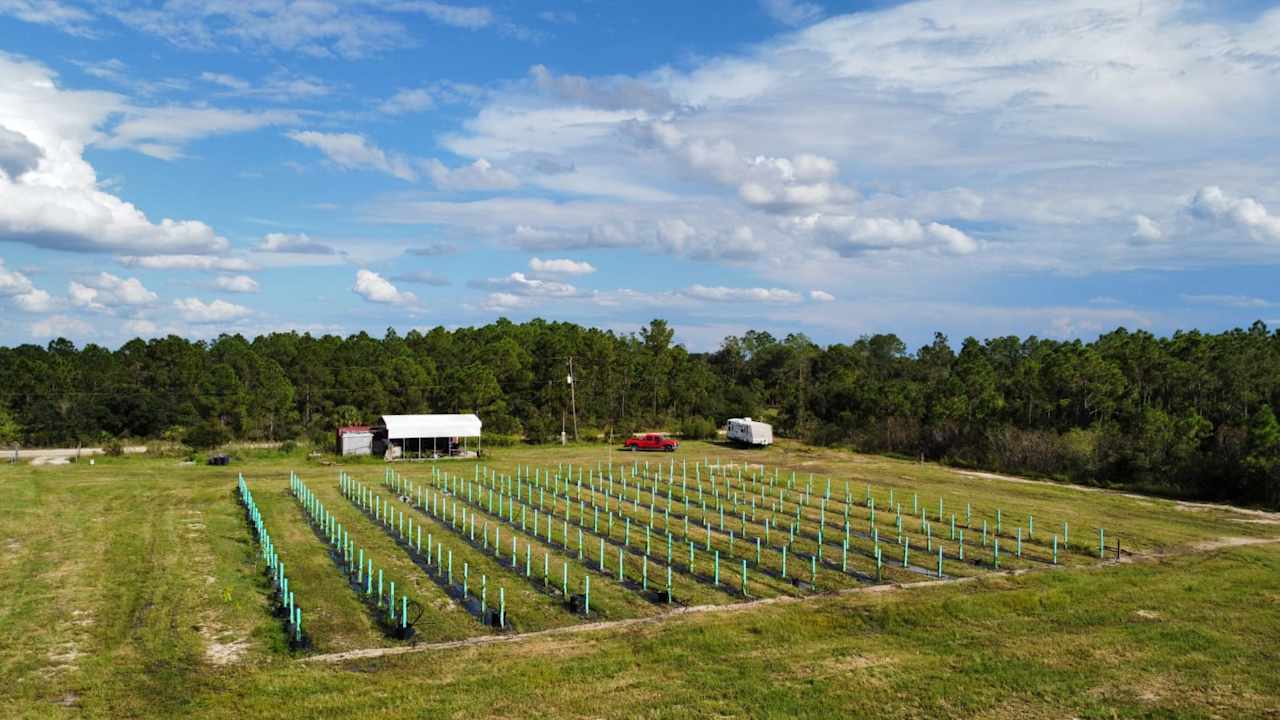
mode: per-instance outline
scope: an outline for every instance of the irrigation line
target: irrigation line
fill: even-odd
[[[818,546],[818,537],[816,532],[806,531],[801,518],[806,518],[825,527],[825,523],[820,523],[820,519],[824,518],[828,509],[810,504],[810,500],[815,497],[831,502],[834,507],[830,509],[839,519],[842,515],[847,523],[849,516],[849,510],[852,509],[859,514],[865,515],[869,519],[874,516],[869,507],[864,514],[861,506],[853,502],[851,493],[846,500],[832,499],[831,495],[821,496],[815,496],[812,492],[812,477],[808,489],[783,488],[770,484],[770,487],[778,487],[779,495],[776,499],[776,508],[773,503],[774,499],[763,492],[765,487],[764,483],[753,476],[751,479],[738,478],[743,487],[743,492],[747,491],[747,483],[760,488],[761,492],[751,491],[751,498],[771,501],[766,511],[771,513],[775,518],[779,514],[789,519],[794,518],[795,522],[793,527],[789,524],[781,527],[778,532],[790,533],[794,531],[795,537],[811,540]],[[669,531],[670,525],[666,517],[673,507],[685,506],[684,512],[674,512],[675,518],[682,520],[687,519],[698,522],[689,512],[688,504],[700,514],[703,527],[709,524],[713,526],[713,531],[719,533],[720,537],[724,537],[724,531],[715,529],[715,514],[708,518],[708,514],[713,512],[711,508],[700,508],[705,499],[705,495],[700,495],[697,501],[693,502],[692,492],[688,491],[687,477],[682,477],[682,482],[678,492],[674,479],[674,473],[670,473],[666,482],[670,496],[665,498],[669,504],[663,514],[664,519],[661,527]],[[621,480],[624,486],[617,497],[621,506],[625,512],[625,504],[629,503],[633,505],[633,512],[635,506],[640,504],[641,495],[647,494],[650,498],[649,507],[656,509],[664,498],[658,491],[658,484],[662,483],[661,472],[655,476],[651,476],[647,468],[641,472],[633,472],[632,477],[650,480],[653,488],[646,488],[644,482],[634,482],[629,488],[626,482],[626,464],[619,465],[623,472]],[[738,504],[737,493],[729,494],[732,490],[732,477],[722,475],[725,487],[725,495],[721,496],[719,487],[715,480],[715,476],[713,470],[709,475],[709,481],[712,485],[711,494],[718,503],[715,509],[717,514],[722,513],[726,503],[731,497],[734,504],[733,513],[725,513],[745,527],[748,523],[746,519],[746,507]],[[944,549],[944,559],[954,562],[960,562],[978,568],[990,568],[995,567],[994,558],[989,562],[983,561],[976,553],[962,560],[957,553],[947,554]],[[599,488],[596,484],[596,480],[589,476],[587,486],[592,496],[601,495],[608,497],[613,497],[611,490],[605,490],[606,477],[602,466],[599,475],[595,475],[599,482]],[[1025,551],[1025,547],[1021,557],[1011,551],[1005,556],[1011,558],[1016,557],[1020,560],[1032,563],[1038,562],[1048,565],[1055,564],[1051,560],[1039,558]],[[914,565],[904,568],[895,564],[895,569],[901,569],[925,576],[938,577],[937,572],[928,568]],[[554,479],[557,484],[563,480],[566,482],[566,489],[571,489],[573,485],[572,478],[572,467],[570,467],[568,476],[561,475],[562,471],[559,467]],[[792,503],[796,513],[791,513],[786,510],[787,501],[784,494],[788,489],[797,494],[799,500]],[[876,554],[871,550],[861,550],[851,542],[848,549],[855,554],[874,560]],[[757,506],[751,505],[752,515],[749,524],[757,528],[764,528],[764,523],[756,519]],[[527,484],[532,488],[537,481],[537,487],[543,488],[540,477],[530,479],[526,471]],[[629,499],[625,498],[626,491],[633,488],[637,491],[636,498]],[[1023,545],[1037,544],[1030,536],[1023,538]],[[870,533],[858,533],[858,537],[874,541]],[[999,535],[1012,543],[1016,537],[1003,534]],[[838,567],[836,563],[828,561],[824,565],[834,569]],[[896,532],[898,527],[895,522],[887,525]],[[912,534],[904,529],[902,536],[910,538]],[[944,529],[948,527],[945,519],[939,523]],[[891,510],[887,515],[896,519],[897,515]],[[611,474],[607,480],[612,488],[613,478]],[[943,544],[943,535],[938,535],[939,544]],[[510,475],[498,475],[502,478],[511,479]],[[779,526],[775,523],[771,523],[770,527],[775,529]],[[843,545],[837,543],[836,549],[837,553]],[[549,467],[544,474],[551,478]],[[956,542],[955,538],[950,538],[946,542]],[[776,551],[780,551],[780,546],[772,546]],[[936,557],[930,549],[929,557]],[[553,499],[558,493],[553,488]],[[915,516],[902,515],[903,518],[910,518]],[[843,506],[844,513],[840,511],[839,505]],[[519,467],[517,464],[517,479],[520,479],[518,473]],[[693,482],[701,483],[700,477]],[[696,465],[694,469],[699,469],[702,465]],[[677,505],[676,499],[677,494],[680,499]],[[996,535],[993,531],[992,536],[993,542]],[[1067,550],[1065,543],[1061,550]],[[813,514],[821,514],[816,519]],[[839,525],[834,526],[839,529],[844,529]],[[973,529],[965,524],[965,529]],[[900,547],[902,542],[895,543]],[[893,543],[885,546],[892,547]],[[827,547],[825,541],[822,546]],[[791,482],[794,483],[794,474]],[[717,466],[706,466],[712,468]],[[598,468],[589,468],[593,470]]]
[[[264,573],[271,582],[274,598],[273,615],[282,618],[286,639],[291,650],[307,649],[311,644],[311,637],[302,629],[302,609],[296,602],[295,593],[291,590],[285,564],[278,556],[262,515],[242,474],[238,476],[237,496],[245,511],[247,523],[253,532],[254,542],[258,545],[260,556],[265,563]]]
[[[563,577],[558,586],[550,575],[550,569],[546,561],[553,553],[563,569],[565,562],[582,568],[584,578],[593,572],[589,556],[585,554],[582,559],[577,558],[567,544],[562,549],[536,535],[520,529],[515,524],[499,516],[491,516],[481,507],[473,507],[456,496],[441,493],[441,497],[450,497],[471,508],[468,516],[480,515],[486,519],[481,541],[468,535],[465,527],[459,528],[446,517],[434,515],[426,508],[419,506],[411,495],[397,495],[397,499],[439,526],[446,528],[470,547],[486,557],[492,552],[496,563],[508,570],[524,577],[535,590],[563,600],[571,613],[577,610],[569,603],[582,594],[571,591],[566,592],[566,588],[579,586]],[[496,517],[495,522],[512,526],[512,536],[523,538],[526,549],[541,548],[544,554],[544,566],[541,581],[527,564],[523,574],[520,569],[518,553],[510,558],[510,568],[499,554],[500,549],[487,545],[489,520]],[[624,574],[624,579],[619,581],[616,574],[596,567],[595,572],[609,582],[640,594],[643,599],[655,604],[668,604],[664,585],[660,591],[652,588],[646,593],[641,582],[632,580]],[[531,556],[526,553],[526,563],[532,562]],[[393,492],[397,491],[388,484],[386,488]],[[672,595],[671,603],[679,604]],[[583,611],[587,610],[584,598]]]
[[[981,582],[993,577],[1014,577],[1050,572],[1086,572],[1105,571],[1114,566],[1142,562],[1157,562],[1174,557],[1206,553],[1242,546],[1280,543],[1280,538],[1225,538],[1217,542],[1202,543],[1185,552],[1158,552],[1127,555],[1121,560],[1107,560],[1095,565],[1079,566],[1062,565],[998,571],[978,576],[967,576],[908,583],[895,583],[847,588],[825,593],[802,596],[784,595],[741,603],[679,607],[653,617],[633,618],[569,626],[533,632],[499,636],[488,636],[404,647],[371,648],[299,658],[302,663],[334,663],[415,653],[425,653],[480,646],[497,643],[512,643],[598,632],[605,632],[649,625],[661,625],[696,615],[748,612],[777,605],[813,603],[848,596],[921,590]]]
[[[741,589],[734,589],[731,577],[733,566],[724,566],[729,570],[724,577],[729,580],[716,585],[714,574],[700,573],[686,562],[683,570],[675,561],[675,557],[684,555],[684,545],[678,554],[673,547],[672,562],[668,565],[629,547],[624,543],[613,540],[611,536],[588,529],[584,521],[581,520],[571,527],[581,530],[584,540],[588,538],[598,541],[603,540],[605,547],[639,559],[642,564],[647,556],[657,569],[664,570],[669,567],[673,570],[724,593],[732,597],[751,597],[742,593]],[[523,529],[510,517],[503,518],[499,513],[491,513],[477,501],[468,501],[462,494],[439,486],[433,477],[431,485],[419,485],[418,487],[432,490],[441,498],[451,499],[488,517],[497,517],[500,522],[510,526],[513,530],[526,535],[530,534],[527,529]],[[642,581],[638,582],[626,575],[624,570],[624,585],[636,590],[644,597],[652,602],[666,604],[665,578],[655,577],[646,597]],[[522,500],[497,488],[489,488],[477,480],[476,484],[486,489],[494,489],[503,502],[518,503],[522,509],[530,510],[534,509]],[[569,544],[569,538],[564,536],[561,547],[567,555],[575,551]],[[548,518],[549,524],[555,518],[554,513],[538,509],[539,514]],[[582,563],[586,564],[590,562],[590,554],[584,546]],[[671,603],[679,604],[673,589]],[[465,479],[456,476],[455,482],[466,483]],[[755,570],[773,577],[777,576],[762,570]],[[776,578],[785,584],[789,584],[788,579]],[[547,542],[552,548],[556,547],[552,540]],[[612,577],[616,583],[617,574],[613,573]],[[540,538],[535,529],[533,537]],[[554,538],[554,523],[552,523],[552,535]],[[567,519],[560,519],[563,524]]]
[[[362,566],[353,572],[352,555],[357,544],[300,478],[291,471],[290,476],[291,491],[312,530],[328,551],[329,558],[346,579],[349,586],[370,613],[372,618],[384,634],[395,639],[408,640],[415,634],[414,626],[423,614],[424,608],[414,600],[413,622],[409,621],[409,602],[407,593],[400,594],[401,606],[399,613],[395,608],[395,584],[392,580],[388,586],[386,612],[383,611],[383,572],[379,570],[376,595],[373,591],[373,560],[369,556],[367,574]]]
[[[746,559],[751,570],[771,578],[784,585],[801,588],[807,585],[814,590],[812,577],[807,583],[803,579],[803,568],[808,565],[805,556],[794,552],[790,546],[785,546],[801,572],[793,574],[784,574],[785,563],[783,546],[761,545],[761,550],[768,550],[778,556],[778,569],[774,569],[750,559],[751,552],[750,535],[737,538],[746,543],[748,552],[736,556],[733,552],[732,535],[716,529],[704,518],[699,530],[721,542],[709,542],[710,548],[694,539],[691,535],[686,535],[664,520],[658,529],[675,539],[683,536],[684,545],[692,541],[703,553],[725,548],[730,561]],[[433,475],[430,482],[437,490],[459,498],[461,494],[447,487],[442,490],[440,486],[441,477],[446,484],[474,482],[482,488],[496,492],[503,503],[517,502],[522,508],[533,509],[532,505],[528,504],[522,494],[507,488],[512,476],[496,475],[491,476],[486,471],[484,479],[469,481],[464,476],[450,476],[446,473],[439,477]],[[551,487],[552,509],[549,513],[543,506],[536,509],[540,512],[554,517],[556,504],[562,499],[565,503],[565,520],[571,515],[572,499],[567,490],[573,487],[572,482],[557,475],[554,479],[558,487]],[[588,486],[588,498],[583,501],[580,488],[579,502],[588,504],[580,508],[577,528],[587,528],[584,510],[588,507],[595,512],[603,511],[607,514],[613,511],[596,504],[597,497],[602,496],[615,499],[611,493]],[[863,583],[880,582],[872,575],[844,568],[828,555],[819,560],[822,567],[848,576]],[[618,495],[618,518],[625,520],[635,520],[637,528],[643,528],[647,522],[643,517],[636,515],[636,510],[627,511],[626,505],[633,502]],[[535,487],[544,492],[548,489],[540,479],[518,478],[517,486],[523,483],[529,490],[530,496]],[[706,583],[715,584],[715,576],[698,574],[690,569],[685,572]],[[614,542],[609,534],[585,531],[593,535],[605,538],[612,546],[623,546]],[[858,552],[851,544],[855,556],[860,555],[873,559],[875,554]],[[562,497],[558,486],[563,480],[566,490]],[[817,552],[816,546],[814,552],[808,553],[809,563]],[[742,596],[742,592],[729,590],[730,594]],[[651,510],[656,511],[656,505],[651,504]],[[680,519],[685,519],[684,515],[675,515]],[[660,543],[667,538],[659,536]],[[728,566],[731,575],[734,566]],[[731,583],[724,583],[721,587],[727,587]],[[679,554],[683,555],[683,544]],[[922,567],[923,575],[928,573]],[[649,526],[651,531],[656,526]]]
[[[407,538],[391,531],[390,527],[371,509],[361,504],[358,499],[349,494],[352,487],[364,488],[363,484],[353,481],[348,476],[341,481],[340,494],[365,517],[382,528],[383,532],[408,554],[411,561],[451,598],[462,606],[465,611],[483,625],[501,630],[515,630],[514,625],[509,619],[505,604],[505,587],[500,587],[500,598],[498,603],[489,606],[487,595],[487,575],[481,575],[481,594],[477,595],[467,586],[450,582],[446,571],[433,562],[429,552],[425,554]],[[443,549],[443,543],[436,544]]]

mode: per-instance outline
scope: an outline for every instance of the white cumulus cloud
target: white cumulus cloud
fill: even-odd
[[[122,97],[111,93],[62,90],[54,73],[42,64],[0,54],[0,165],[5,169],[0,175],[0,241],[19,242],[46,248],[87,252],[110,251],[137,251],[150,254],[171,253],[217,253],[227,250],[228,242],[202,221],[164,218],[155,223],[133,205],[102,188],[91,165],[83,157],[86,144],[104,137],[100,129],[112,116],[132,110]]]
[[[193,323],[211,323],[233,321],[249,316],[253,311],[249,308],[219,299],[208,302],[204,302],[197,298],[185,298],[176,300],[172,303],[183,319]]]
[[[160,270],[203,270],[248,271],[256,269],[254,265],[245,259],[233,257],[223,257],[208,255],[175,254],[175,255],[129,256],[119,256],[115,259],[123,266]]]
[[[257,293],[260,289],[258,282],[252,278],[246,275],[220,275],[215,280],[216,287],[227,292],[238,293]]]
[[[512,173],[494,166],[488,161],[482,158],[476,160],[470,164],[455,168],[449,168],[437,159],[424,160],[421,165],[437,187],[443,190],[458,191],[470,191],[511,189],[519,186],[520,182]]]
[[[841,255],[853,256],[869,252],[905,249],[933,248],[952,254],[963,255],[975,252],[978,248],[978,242],[959,229],[936,222],[924,224],[914,219],[907,219],[819,214],[796,219],[796,226],[802,231],[811,233],[820,241]]]
[[[31,313],[41,313],[48,312],[57,307],[59,303],[45,290],[35,287],[33,283],[26,275],[19,271],[6,268],[4,259],[0,257],[0,298],[7,298],[22,310]]]
[[[1280,242],[1280,216],[1270,214],[1266,207],[1252,197],[1241,197],[1230,195],[1217,186],[1207,186],[1200,189],[1191,200],[1190,209],[1193,215],[1203,220],[1244,230],[1256,239]]]
[[[321,242],[315,241],[304,233],[291,234],[287,233],[267,233],[256,249],[261,252],[276,253],[287,253],[321,255],[331,255],[336,254],[336,250],[332,247]]]
[[[360,269],[357,273],[353,292],[363,297],[370,302],[390,304],[415,304],[418,300],[413,293],[399,290],[389,281],[377,273],[366,269]]]
[[[534,256],[529,262],[530,269],[534,272],[552,274],[584,275],[596,272],[596,268],[591,263],[564,258],[560,259],[542,259]]]
[[[771,303],[795,303],[801,301],[801,295],[795,291],[779,288],[735,288],[719,286],[705,286],[696,284],[684,290],[684,294],[694,299],[716,302],[748,302]]]
[[[535,297],[554,298],[563,298],[572,297],[577,294],[577,289],[572,285],[556,281],[531,278],[520,272],[514,272],[503,278],[490,278],[481,283],[473,283],[473,286],[482,287],[515,295]]]
[[[39,338],[50,338],[65,337],[69,338],[80,337],[92,334],[93,330],[92,326],[84,320],[68,315],[56,314],[37,320],[29,325],[29,331],[32,337]]]
[[[72,305],[100,312],[109,311],[114,308],[124,306],[140,306],[154,303],[158,298],[157,294],[149,290],[136,278],[122,278],[105,272],[101,272],[84,283],[73,281],[69,282],[68,295]]]
[[[1134,230],[1131,237],[1134,241],[1138,242],[1147,243],[1161,241],[1164,237],[1164,233],[1156,221],[1147,216],[1142,214],[1138,214],[1133,217],[1134,225]]]

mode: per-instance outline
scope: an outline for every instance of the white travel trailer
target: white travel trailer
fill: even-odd
[[[751,445],[764,446],[771,445],[773,441],[772,426],[766,423],[755,421],[749,417],[745,418],[732,418],[727,421],[727,436],[729,440]]]

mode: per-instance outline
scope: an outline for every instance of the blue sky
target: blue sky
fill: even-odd
[[[228,0],[86,3],[69,0],[0,0],[0,343],[43,342],[57,336],[114,346],[134,336],[248,334],[284,329],[345,333],[546,317],[632,331],[654,317],[668,318],[691,350],[713,349],[724,335],[753,328],[835,342],[891,330],[918,346],[939,329],[954,338],[1011,334],[1089,338],[1120,325],[1161,333],[1280,321],[1280,130],[1280,10],[1261,2],[815,2],[501,2]]]

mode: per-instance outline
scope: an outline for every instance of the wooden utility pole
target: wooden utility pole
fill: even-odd
[[[575,380],[573,370],[573,357],[569,355],[569,374],[567,380],[569,384],[571,392],[571,405],[573,421],[575,443],[578,441],[578,424],[576,416],[576,393],[574,385]]]

